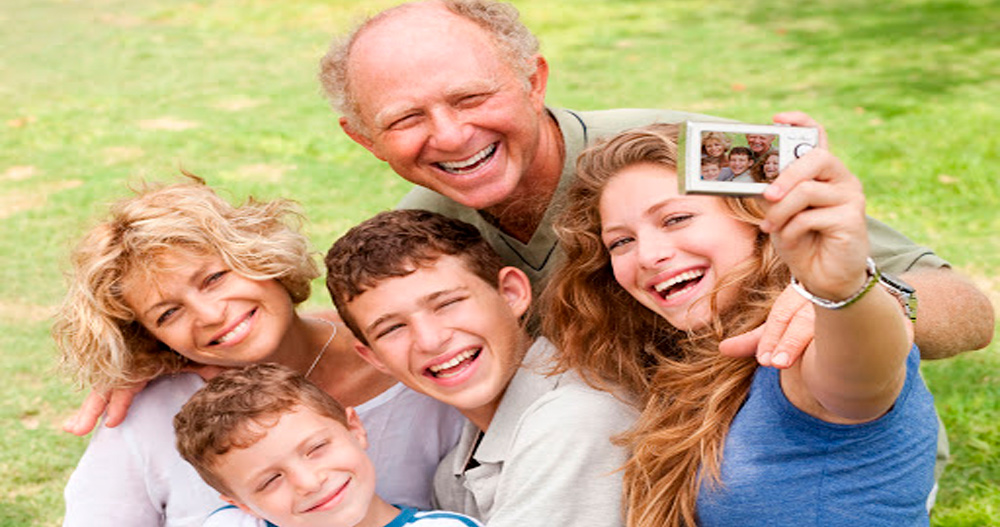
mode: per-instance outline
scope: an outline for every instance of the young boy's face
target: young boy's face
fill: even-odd
[[[409,275],[383,280],[348,303],[347,307],[368,342],[368,346],[359,345],[358,351],[377,368],[395,377],[413,389],[455,407],[483,430],[487,427],[510,380],[519,366],[528,343],[519,319],[530,305],[531,291],[527,276],[517,268],[507,267],[500,271],[498,288],[471,272],[459,257],[441,256],[433,264],[418,268]]]
[[[739,174],[747,170],[750,165],[750,159],[746,154],[736,153],[729,156],[729,166],[734,174]]]
[[[721,170],[719,165],[714,163],[702,163],[702,180],[716,180],[719,175]]]
[[[216,473],[235,495],[222,497],[245,511],[283,527],[348,527],[356,525],[366,518],[375,490],[375,475],[373,466],[365,452],[367,445],[366,435],[357,414],[349,408],[347,426],[302,405],[286,413],[255,443],[247,448],[231,450],[217,459]]]

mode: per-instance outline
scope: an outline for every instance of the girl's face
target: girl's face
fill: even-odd
[[[709,138],[704,143],[707,154],[712,157],[718,157],[724,154],[725,148],[723,144],[720,140],[713,138]]]
[[[180,354],[199,363],[226,366],[237,366],[273,359],[291,325],[294,315],[294,306],[286,289],[276,280],[253,280],[234,272],[216,255],[199,255],[174,249],[158,257],[159,270],[150,276],[140,272],[126,277],[124,300],[136,315],[138,321],[156,338]]]
[[[753,255],[757,228],[730,216],[719,197],[679,195],[676,171],[663,166],[646,163],[629,167],[619,172],[606,184],[599,202],[603,243],[609,252],[616,281],[643,305],[663,317],[673,326],[684,330],[698,328],[710,322],[711,314],[708,302],[700,302],[731,269]],[[720,292],[719,307],[724,310],[734,299],[738,286],[732,285]]]
[[[777,177],[779,172],[779,156],[776,154],[771,154],[766,159],[763,166],[763,170],[765,177],[768,181],[771,181]]]

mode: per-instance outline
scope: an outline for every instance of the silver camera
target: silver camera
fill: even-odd
[[[678,181],[681,193],[732,195],[760,195],[780,170],[818,145],[819,132],[817,128],[782,125],[755,125],[739,123],[699,122],[688,121],[681,127],[679,141]]]

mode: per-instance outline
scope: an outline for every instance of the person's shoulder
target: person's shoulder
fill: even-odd
[[[410,508],[405,508],[401,512],[394,520],[384,527],[400,527],[412,525],[419,525],[422,527],[482,527],[482,524],[474,518],[455,512],[439,510],[430,510],[422,511]]]
[[[165,375],[153,380],[139,393],[135,397],[129,409],[127,421],[132,417],[149,413],[161,414],[165,412],[171,412],[176,413],[187,400],[206,383],[198,374],[190,373],[180,373],[178,374]]]
[[[679,123],[690,120],[697,121],[725,122],[732,120],[704,114],[668,109],[621,108],[615,109],[584,111],[570,111],[585,124],[591,137],[595,138],[617,133],[627,129],[658,123]]]

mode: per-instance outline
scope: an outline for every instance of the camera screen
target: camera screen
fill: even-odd
[[[706,181],[756,183],[769,183],[777,177],[779,171],[780,151],[779,147],[780,137],[775,134],[753,133],[740,133],[713,131],[701,131],[700,179]]]

